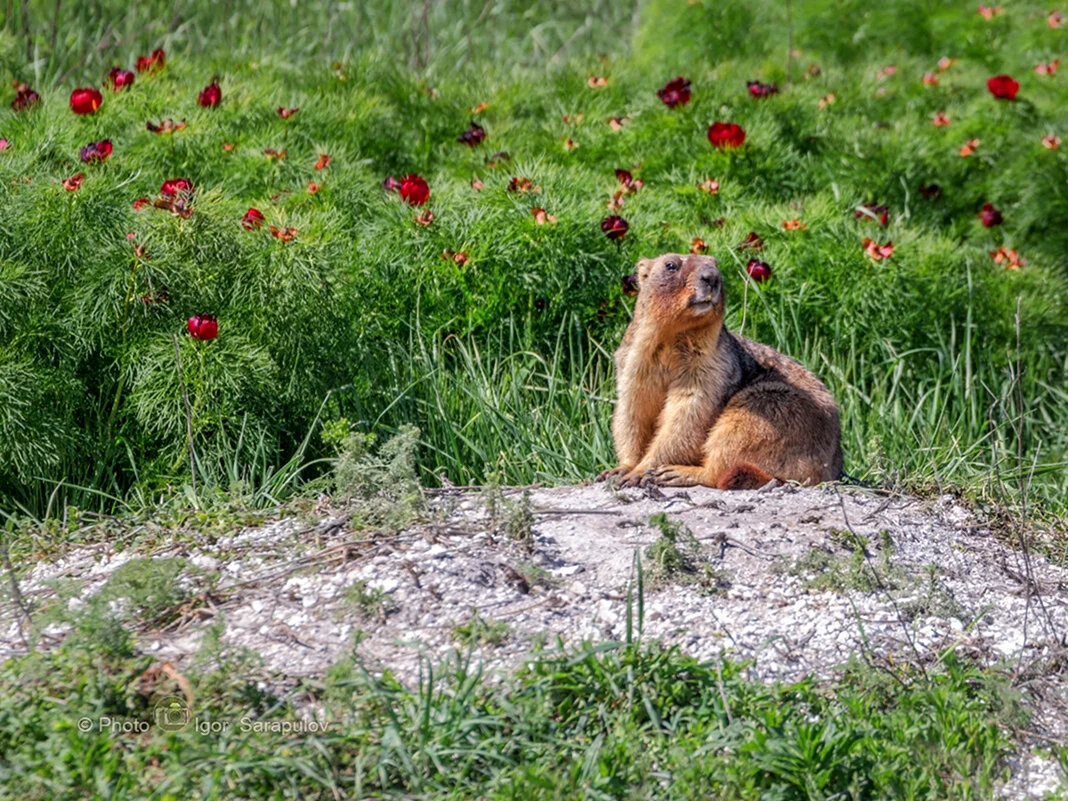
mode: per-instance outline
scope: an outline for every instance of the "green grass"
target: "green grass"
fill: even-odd
[[[419,686],[405,689],[389,673],[375,679],[349,659],[336,664],[322,680],[305,680],[285,692],[264,689],[253,661],[233,659],[189,675],[196,725],[172,734],[150,724],[141,732],[102,731],[98,720],[151,721],[156,697],[181,694],[175,682],[156,684],[154,696],[138,678],[150,665],[146,658],[103,659],[79,650],[17,660],[0,670],[0,796],[11,798],[302,799],[394,798],[811,799],[835,797],[877,799],[991,799],[1012,745],[1007,730],[1025,722],[1017,700],[1000,677],[970,669],[947,656],[926,675],[899,668],[891,674],[854,664],[836,681],[769,685],[747,678],[746,664],[700,663],[669,648],[609,643],[602,646],[542,652],[505,681],[491,680],[459,655],[441,665],[424,664]],[[301,721],[299,708],[311,703],[329,727],[325,732],[285,733],[251,730],[251,722],[279,726]]]
[[[729,324],[802,360],[824,377],[842,406],[848,472],[912,489],[955,487],[1001,502],[1030,496],[1057,514],[1068,496],[1068,307],[1068,148],[1047,151],[1039,141],[1049,130],[1068,134],[1068,94],[1061,76],[1037,76],[1030,67],[1058,56],[1065,33],[1045,24],[1046,6],[1019,2],[991,22],[950,1],[887,5],[811,0],[786,7],[774,2],[601,4],[587,13],[578,3],[321,4],[178,4],[28,4],[29,36],[20,11],[0,34],[0,73],[36,85],[42,106],[19,115],[0,110],[0,214],[0,506],[40,516],[69,502],[106,509],[183,490],[197,495],[239,487],[252,504],[271,505],[301,485],[300,467],[331,452],[318,428],[344,417],[361,431],[386,436],[411,423],[421,430],[419,465],[423,481],[574,482],[611,464],[612,353],[631,308],[619,285],[637,259],[704,239],[726,273]],[[106,99],[97,115],[78,119],[67,107],[68,93],[161,44],[168,48],[167,68]],[[621,210],[632,228],[620,245],[599,231],[619,166],[632,169],[646,184]],[[429,179],[434,222],[425,228],[381,181],[411,171]],[[198,186],[192,218],[130,206],[176,176]],[[760,232],[775,278],[761,286],[747,282],[737,244],[750,230]],[[736,120],[750,135],[742,150],[725,154],[711,149],[704,132],[713,119]],[[693,102],[674,111],[660,104],[654,90],[680,72],[694,82]],[[248,206],[260,207],[270,224],[300,229],[288,244],[239,225]],[[218,315],[221,335],[207,344],[184,335],[184,319],[201,311]],[[983,85],[996,72],[1010,72],[1023,84],[1018,102],[997,102]],[[456,142],[480,102],[489,139],[476,150]],[[81,165],[77,149],[107,136],[116,148],[107,164]],[[893,258],[873,264],[859,245],[865,235],[895,242]],[[218,72],[224,99],[216,110],[196,107],[196,93]],[[873,201],[890,205],[889,226],[853,218],[856,205]],[[995,266],[988,253],[1005,244],[1029,261],[1018,273]],[[763,102],[747,97],[745,80],[779,81],[783,92]],[[975,213],[988,200],[1004,211],[1005,225],[984,230]],[[189,121],[180,133],[155,136],[143,126],[164,117]],[[945,54],[960,59],[931,87],[919,80]],[[530,177],[541,191],[522,195],[505,190],[512,176]],[[78,192],[65,192],[59,181],[81,170],[88,176]],[[962,159],[957,149],[970,137],[982,139],[977,155]],[[559,220],[539,227],[529,211],[539,205]],[[707,176],[722,183],[714,197],[695,186]],[[940,183],[941,199],[922,198],[918,186]],[[929,118],[942,108],[954,124],[936,129]],[[463,268],[441,257],[446,250],[470,255]],[[591,73],[611,77],[603,89],[587,88]],[[512,157],[492,169],[486,160],[499,149]],[[289,121],[274,113],[278,105],[301,107]],[[786,232],[780,222],[795,217],[808,229]],[[192,492],[189,427],[199,487]],[[610,115],[630,120],[618,133],[606,124]],[[890,62],[898,73],[880,81],[875,72]],[[326,171],[312,169],[322,152],[333,158]],[[288,151],[280,162],[262,154],[267,147]],[[821,111],[816,102],[831,92],[837,101]],[[140,301],[165,289],[167,303]]]

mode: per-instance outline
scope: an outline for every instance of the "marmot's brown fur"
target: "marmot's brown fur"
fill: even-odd
[[[672,486],[706,485],[727,489],[755,488],[775,478],[809,484],[838,480],[842,469],[839,414],[834,400],[822,382],[801,364],[767,346],[731,333],[724,326],[724,285],[714,257],[668,254],[638,261],[638,296],[633,317],[615,356],[618,401],[612,422],[619,467],[603,472],[600,478],[617,477],[622,485],[653,484]]]

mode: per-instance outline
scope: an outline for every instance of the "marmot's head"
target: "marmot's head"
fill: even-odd
[[[659,325],[676,331],[721,324],[724,313],[724,296],[722,276],[713,257],[693,254],[683,255],[670,253],[651,259],[639,259],[637,273],[639,289],[637,309],[656,319]]]

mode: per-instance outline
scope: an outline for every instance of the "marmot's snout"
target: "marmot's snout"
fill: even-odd
[[[695,272],[694,281],[694,294],[690,305],[713,307],[722,300],[722,279],[717,268],[714,263],[700,266]]]

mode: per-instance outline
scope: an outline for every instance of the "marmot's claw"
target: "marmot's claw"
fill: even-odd
[[[597,476],[596,481],[603,482],[612,479],[625,477],[631,472],[631,468],[623,465],[608,469],[602,472]]]
[[[643,475],[642,473],[632,471],[621,478],[618,484],[619,488],[631,488],[640,486]]]

